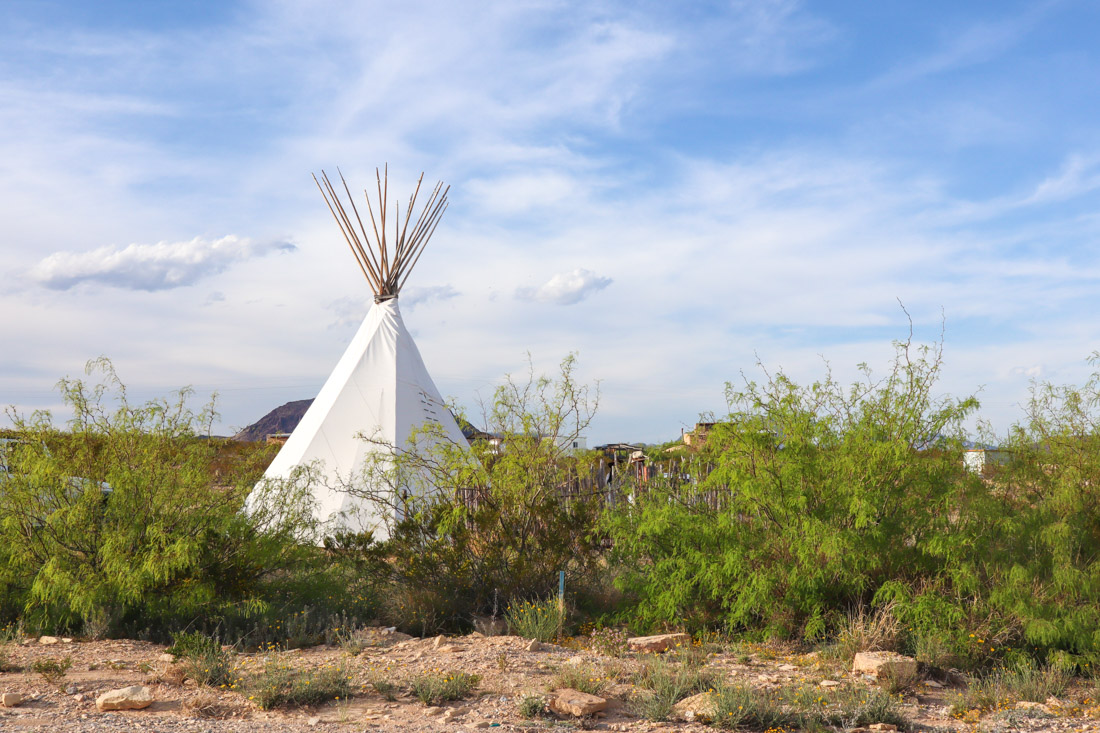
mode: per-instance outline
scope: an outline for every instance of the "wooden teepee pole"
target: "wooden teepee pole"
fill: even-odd
[[[339,176],[354,217],[349,215],[337,191],[322,169],[320,181],[315,174],[314,180],[360,268],[374,292],[376,300],[397,297],[419,259],[448,205],[447,196],[449,189],[441,182],[436,184],[418,216],[414,215],[424,176],[420,175],[402,218],[400,201],[395,201],[396,213],[393,219],[392,242],[387,240],[388,186],[388,164],[381,171],[376,168],[377,218],[369,191],[363,190],[372,229],[368,231],[357,208],[346,180],[338,168]]]

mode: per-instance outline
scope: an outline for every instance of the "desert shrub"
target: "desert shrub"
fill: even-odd
[[[236,683],[232,654],[223,649],[218,639],[198,632],[181,632],[172,634],[173,643],[166,651],[183,660],[182,670],[187,677],[202,685],[230,687]]]
[[[952,712],[958,716],[973,710],[984,712],[1004,707],[1020,701],[1044,702],[1051,696],[1060,696],[1068,686],[1071,676],[1067,671],[1023,661],[1011,667],[1000,667],[972,676],[964,690],[953,695]]]
[[[788,719],[774,694],[764,690],[758,691],[744,685],[723,685],[715,689],[714,712],[714,726],[729,729],[769,730],[785,725]]]
[[[437,705],[442,702],[462,699],[467,696],[475,689],[480,680],[478,675],[457,671],[446,671],[434,670],[416,675],[409,680],[409,688],[415,697],[426,705]]]
[[[525,696],[518,702],[518,712],[521,718],[529,719],[541,717],[547,714],[548,710],[546,701],[543,697],[537,696]]]
[[[10,646],[13,641],[21,635],[21,628],[15,623],[8,623],[0,628],[0,672],[8,671],[10,664]]]
[[[366,684],[372,689],[388,701],[392,701],[396,700],[401,687],[388,673],[388,668],[383,671],[372,671],[368,675]]]
[[[6,555],[0,569],[0,586],[21,617],[33,628],[68,630],[95,628],[100,635],[125,633],[145,638],[175,628],[241,624],[265,614],[274,598],[286,599],[289,591],[311,588],[323,595],[337,585],[316,589],[332,576],[308,571],[321,563],[320,552],[307,543],[313,527],[308,498],[299,486],[272,486],[248,515],[240,508],[271,454],[270,448],[224,449],[224,441],[206,438],[215,418],[213,403],[193,410],[189,390],[142,404],[133,404],[108,360],[89,362],[88,373],[103,376],[99,385],[66,378],[59,383],[61,398],[73,415],[66,430],[58,429],[47,411],[25,416],[8,410],[13,427],[0,514],[0,547]]]
[[[598,669],[592,666],[584,664],[563,664],[553,674],[551,683],[554,688],[568,688],[594,695],[600,694],[612,681],[612,676],[608,674],[606,670]]]
[[[608,627],[594,629],[590,632],[588,642],[589,648],[596,652],[607,656],[620,657],[628,650],[627,640],[629,635],[623,629]]]
[[[809,727],[809,721],[820,721],[821,726],[839,727],[846,729],[879,723],[892,724],[904,730],[906,721],[899,708],[898,698],[884,690],[872,687],[854,686],[843,686],[823,696],[817,689],[805,688],[799,694],[784,693],[786,697],[799,700],[801,704],[797,706],[806,723],[802,727]],[[818,706],[818,699],[828,704]]]
[[[552,641],[562,633],[565,611],[556,599],[540,600],[514,603],[506,609],[505,618],[512,633],[519,636],[544,642]]]
[[[288,707],[298,707],[318,704],[347,697],[351,690],[351,676],[347,667],[342,663],[329,663],[317,668],[296,669],[288,659],[281,655],[276,655],[267,662],[261,672],[245,682],[245,689],[249,699],[253,701],[263,710]]]
[[[884,690],[859,686],[845,686],[828,691],[812,686],[789,686],[775,690],[761,689],[757,690],[741,685],[723,685],[715,688],[715,726],[729,729],[772,730],[847,730],[879,723],[891,724],[903,729],[906,722],[899,709],[897,700]]]
[[[1029,646],[1087,656],[1100,653],[1100,463],[1100,370],[1080,386],[1039,383],[1033,385],[1023,420],[1014,429],[1004,447],[1011,458],[1006,465],[994,467],[988,479],[990,490],[1005,507],[1002,521],[1006,547],[987,570],[993,588],[990,603],[1019,626],[1021,641]],[[1094,368],[1100,367],[1100,352],[1090,359]]]
[[[636,613],[652,624],[694,619],[701,624],[723,622],[728,630],[761,629],[770,636],[822,638],[835,629],[844,609],[866,605],[885,582],[964,572],[984,543],[977,526],[981,514],[967,509],[991,501],[980,480],[963,468],[962,450],[965,422],[977,409],[977,400],[938,398],[932,392],[941,368],[940,351],[901,343],[891,372],[878,379],[866,368],[862,380],[846,388],[830,376],[804,387],[782,373],[771,375],[766,383],[727,387],[730,415],[709,431],[703,451],[685,460],[661,482],[652,480],[635,488],[635,501],[610,515],[609,523],[621,569],[620,583],[638,599]]]
[[[635,710],[640,716],[652,721],[662,721],[668,719],[675,703],[691,695],[714,688],[715,675],[711,672],[693,665],[679,664],[671,664],[660,658],[647,660],[639,671],[634,675],[633,682],[639,690],[634,699]]]
[[[965,423],[976,414],[977,400],[936,397],[934,390],[942,365],[941,347],[918,348],[909,342],[898,344],[893,369],[880,379],[867,372],[857,383],[845,387],[830,376],[806,386],[781,373],[728,390],[730,414],[709,431],[702,450],[666,462],[659,476],[630,488],[634,498],[606,515],[621,584],[640,623],[657,626],[682,620],[699,628],[718,623],[731,632],[835,641],[834,651],[844,657],[864,648],[893,647],[938,666],[985,669],[1026,648],[1031,655],[1069,654],[1079,668],[1100,656],[1100,480],[1100,371],[1081,387],[1035,384],[1024,417],[1002,444],[1004,460],[978,473],[964,468]]]
[[[48,657],[41,658],[34,661],[31,666],[32,671],[42,677],[44,681],[51,685],[58,686],[66,676],[72,665],[72,659],[70,655],[60,659],[56,658]]]
[[[848,614],[840,624],[835,644],[835,655],[850,663],[857,653],[871,651],[898,651],[901,633],[900,624],[893,611],[893,604],[885,604],[872,610],[862,606],[854,612]]]
[[[575,383],[572,356],[563,362],[558,380],[531,377],[525,384],[508,380],[484,409],[486,428],[495,439],[474,441],[472,446],[452,444],[429,424],[411,437],[409,445],[396,446],[373,440],[379,448],[361,478],[346,490],[379,508],[379,514],[389,518],[388,539],[378,543],[369,537],[340,535],[327,540],[332,553],[353,557],[366,577],[373,578],[392,600],[382,616],[392,624],[421,635],[468,625],[472,614],[491,614],[498,598],[502,605],[546,597],[557,587],[557,572],[563,569],[570,594],[584,594],[603,570],[601,538],[595,532],[601,505],[587,485],[593,458],[570,447],[587,427],[597,404],[586,388]]]

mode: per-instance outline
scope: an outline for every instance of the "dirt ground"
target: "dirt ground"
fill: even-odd
[[[515,636],[470,636],[415,639],[384,629],[361,630],[354,646],[323,646],[287,652],[234,653],[237,674],[246,680],[276,655],[299,670],[343,663],[352,679],[351,698],[310,707],[264,712],[243,692],[202,686],[183,676],[162,645],[128,640],[90,641],[61,639],[47,645],[34,638],[8,644],[6,668],[0,674],[0,693],[20,693],[25,699],[14,707],[0,707],[0,730],[101,731],[367,731],[566,731],[572,729],[702,732],[715,730],[699,723],[649,721],[638,715],[636,690],[627,682],[630,670],[643,663],[643,654],[631,652],[606,656],[589,649],[547,645],[529,651],[530,641]],[[963,720],[951,715],[951,703],[958,691],[928,678],[901,692],[901,712],[914,731],[1100,731],[1097,709],[1079,694],[1067,691],[1065,699],[1040,710],[1007,709]],[[840,663],[814,654],[784,653],[783,648],[743,645],[705,648],[706,665],[727,680],[764,688],[792,684],[872,684],[847,672]],[[601,695],[610,701],[607,710],[590,718],[522,717],[518,708],[524,697],[549,695],[555,671],[571,663],[602,671],[612,680]],[[389,701],[369,684],[384,678],[399,683],[419,673],[436,670],[466,672],[481,676],[476,690],[465,700],[428,708],[403,688]],[[98,712],[94,699],[105,691],[132,685],[148,685],[156,700],[145,710]],[[35,660],[71,658],[65,677],[52,684],[33,671]]]

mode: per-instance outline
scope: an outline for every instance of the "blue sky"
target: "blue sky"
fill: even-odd
[[[575,350],[583,379],[601,381],[601,406],[589,439],[657,441],[674,437],[703,411],[723,411],[723,383],[758,374],[756,360],[806,381],[823,375],[823,357],[843,379],[862,361],[881,368],[909,329],[899,299],[912,316],[918,339],[934,340],[946,318],[944,393],[980,395],[984,415],[1000,432],[1021,415],[1031,379],[1078,384],[1090,373],[1086,359],[1099,345],[1100,115],[1100,7],[1091,2],[909,3],[825,2],[263,2],[15,2],[0,4],[0,304],[0,401],[19,409],[58,408],[53,384],[99,354],[110,356],[134,395],[152,397],[184,385],[221,394],[222,433],[250,423],[279,403],[314,395],[369,306],[369,294],[308,174],[340,166],[353,184],[366,185],[376,166],[389,161],[392,186],[404,196],[421,170],[452,185],[452,204],[402,298],[404,314],[440,390],[471,410],[508,373],[548,369]]]

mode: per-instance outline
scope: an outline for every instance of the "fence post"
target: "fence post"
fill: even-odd
[[[558,605],[559,614],[558,629],[558,637],[562,637],[565,612],[564,600],[565,580],[565,571],[560,569],[559,574]]]

